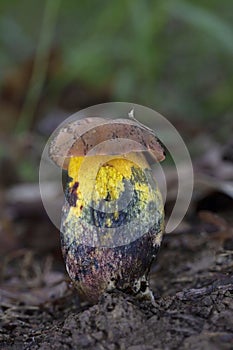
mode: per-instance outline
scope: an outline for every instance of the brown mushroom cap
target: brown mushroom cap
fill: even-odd
[[[164,150],[160,142],[152,130],[135,120],[125,119],[107,119],[96,117],[92,117],[70,122],[52,135],[49,150],[49,157],[60,167],[67,169],[70,157],[101,155],[115,155],[126,154],[132,152],[138,152],[147,151],[158,162],[164,160],[165,156]]]

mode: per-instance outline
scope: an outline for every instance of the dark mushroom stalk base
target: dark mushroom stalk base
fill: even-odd
[[[165,158],[163,149],[153,131],[134,120],[124,119],[109,120],[101,118],[88,118],[69,123],[59,130],[52,139],[49,152],[52,160],[59,166],[68,171],[68,181],[65,193],[65,202],[62,209],[61,234],[61,244],[67,270],[80,295],[94,304],[104,292],[117,289],[130,294],[153,301],[153,295],[148,286],[148,276],[151,264],[155,258],[161,243],[164,226],[164,209],[161,195],[150,166],[145,155],[145,151],[158,162]]]

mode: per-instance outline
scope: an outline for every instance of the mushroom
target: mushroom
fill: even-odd
[[[96,117],[91,117],[67,123],[60,128],[51,138],[49,152],[50,158],[59,166],[68,172],[68,181],[66,185],[64,205],[62,209],[61,232],[61,246],[67,270],[69,275],[81,296],[95,303],[104,292],[116,289],[141,297],[148,298],[153,301],[153,295],[149,288],[148,277],[151,264],[157,254],[161,243],[164,226],[164,211],[162,197],[148,161],[147,154],[156,162],[162,161],[165,157],[163,147],[153,131],[135,120],[125,119],[107,119]]]

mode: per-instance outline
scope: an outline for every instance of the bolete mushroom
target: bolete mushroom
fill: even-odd
[[[65,200],[62,210],[61,233],[61,244],[67,270],[79,293],[92,302],[97,302],[99,298],[104,292],[116,289],[142,297],[147,297],[153,300],[153,296],[148,285],[148,275],[151,264],[157,254],[161,241],[164,228],[164,209],[160,191],[152,173],[146,154],[151,156],[155,162],[162,161],[165,157],[163,148],[153,131],[135,120],[127,119],[107,119],[95,117],[69,122],[57,131],[53,137],[50,144],[49,155],[54,162],[68,172],[68,180],[65,192]]]

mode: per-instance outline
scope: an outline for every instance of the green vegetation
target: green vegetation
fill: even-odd
[[[113,2],[104,0],[80,1],[71,0],[66,2],[58,0],[36,1],[10,1],[2,0],[0,6],[0,59],[1,83],[4,79],[4,73],[18,65],[36,52],[34,72],[20,120],[20,128],[26,128],[30,122],[33,109],[38,101],[43,84],[49,51],[52,45],[60,50],[62,57],[62,67],[49,82],[48,94],[56,99],[62,89],[69,83],[77,79],[88,86],[98,89],[107,88],[111,93],[111,100],[120,101],[132,101],[150,106],[166,115],[171,119],[174,117],[185,118],[201,122],[206,120],[211,123],[219,118],[223,121],[230,120],[230,113],[232,109],[233,73],[232,57],[233,53],[233,2],[228,0],[189,0],[184,1],[172,0],[150,0],[121,0]]]

